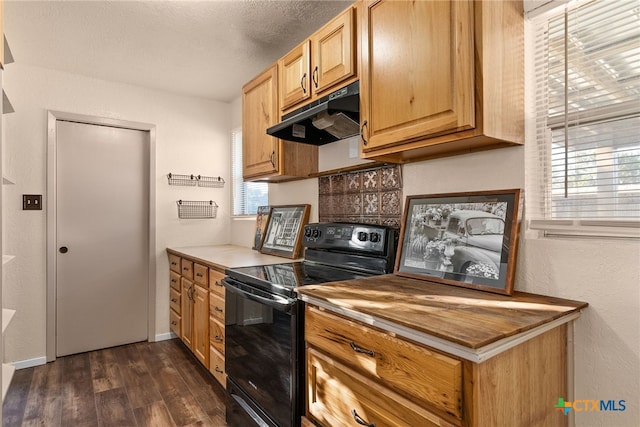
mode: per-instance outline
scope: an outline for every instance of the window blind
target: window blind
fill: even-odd
[[[527,150],[527,212],[532,228],[552,229],[560,225],[611,227],[621,227],[640,231],[640,89],[640,2],[636,0],[597,0],[588,2],[571,3],[560,10],[533,20],[534,35],[535,115],[535,150]]]
[[[251,215],[255,215],[257,211],[258,206],[268,205],[268,183],[245,182],[243,178],[242,137],[242,131],[238,129],[232,132],[232,193],[232,211],[234,216]]]

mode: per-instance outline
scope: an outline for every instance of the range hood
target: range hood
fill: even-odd
[[[322,145],[359,134],[359,82],[357,81],[284,116],[282,122],[267,129],[267,133],[280,139],[314,145]]]

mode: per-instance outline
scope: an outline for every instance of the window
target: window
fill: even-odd
[[[587,230],[590,225],[601,229],[625,228],[624,233],[640,234],[640,8],[637,1],[618,1],[596,0],[575,2],[530,21],[534,45],[532,65],[535,76],[535,141],[529,141],[526,157],[527,179],[527,214],[532,228],[551,229],[560,225],[564,228]]]
[[[250,215],[255,215],[257,211],[258,206],[268,205],[268,183],[246,182],[243,180],[242,141],[242,133],[240,129],[237,129],[232,132],[232,204],[233,208],[232,213],[235,216]]]

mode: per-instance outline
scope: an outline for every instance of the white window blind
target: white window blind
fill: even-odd
[[[532,228],[588,230],[590,226],[601,229],[625,229],[624,233],[638,234],[640,218],[640,0],[596,0],[588,2],[572,2],[559,11],[534,19],[534,43],[535,103],[536,117],[534,150],[527,150],[527,213]]]
[[[268,183],[245,182],[243,178],[242,143],[242,131],[238,129],[232,132],[232,203],[234,216],[251,215],[255,215],[257,211],[257,207],[268,205]]]

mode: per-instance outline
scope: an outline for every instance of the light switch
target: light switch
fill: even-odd
[[[33,195],[23,194],[23,210],[42,210],[42,195]]]

